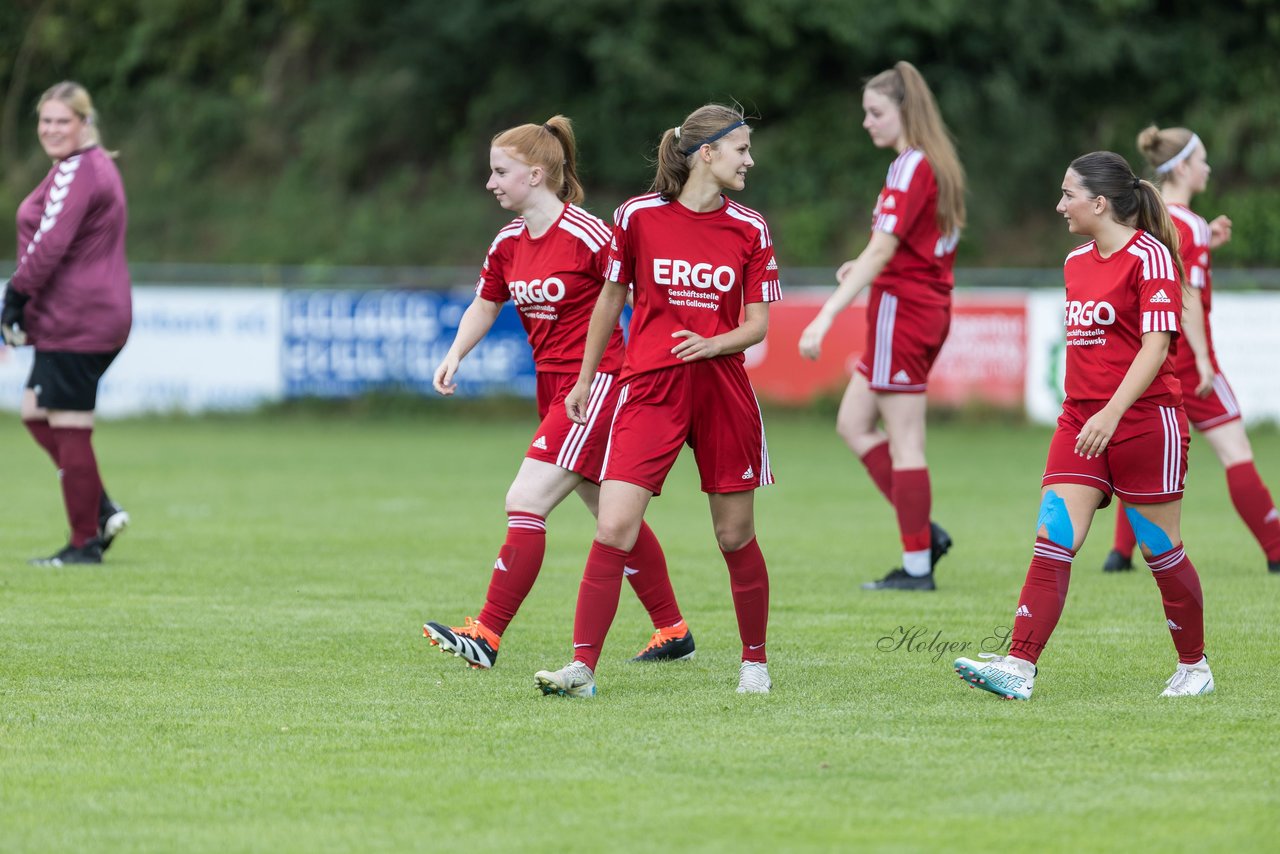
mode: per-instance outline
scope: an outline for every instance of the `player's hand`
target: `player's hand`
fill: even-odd
[[[799,343],[799,352],[802,357],[816,361],[820,356],[823,341],[832,324],[830,320],[819,314],[802,332]]]
[[[672,334],[672,338],[681,338],[685,339],[671,349],[671,353],[685,362],[713,358],[722,354],[723,348],[715,338],[705,338],[689,330],[681,330]]]
[[[25,306],[29,300],[28,296],[20,293],[9,286],[9,282],[5,279],[2,283],[5,289],[3,307],[0,311],[0,334],[7,345],[15,347],[26,345],[27,337],[25,331]]]
[[[1105,450],[1114,434],[1120,420],[1120,416],[1113,414],[1109,408],[1104,408],[1087,420],[1079,433],[1075,447],[1075,453],[1088,459],[1100,455]]]
[[[590,394],[590,382],[580,379],[569,393],[565,399],[566,414],[570,420],[577,424],[587,424],[587,410]]]
[[[453,395],[457,387],[453,380],[460,363],[459,359],[450,353],[436,369],[433,379],[433,386],[438,393],[444,396]]]
[[[1215,249],[1231,240],[1232,230],[1232,221],[1225,215],[1220,215],[1209,223],[1210,231],[1210,249]]]
[[[852,259],[845,262],[837,269],[836,276],[836,280],[838,284],[843,284],[846,278],[852,270],[857,259]]]
[[[1205,398],[1213,391],[1213,381],[1215,377],[1215,372],[1209,358],[1196,358],[1196,366],[1198,377],[1198,382],[1195,389],[1196,397]]]

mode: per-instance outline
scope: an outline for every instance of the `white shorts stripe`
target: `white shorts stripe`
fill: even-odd
[[[557,465],[570,470],[574,468],[595,424],[597,417],[613,381],[613,375],[598,372],[592,380],[587,407],[587,424],[576,424],[571,428],[567,437],[561,448],[556,461]]]
[[[610,423],[609,436],[604,457],[600,470],[599,480],[604,481],[612,447],[612,424],[616,422],[617,415],[626,402],[629,392],[629,384],[622,387],[619,393],[617,402],[613,418]]]
[[[1163,481],[1164,491],[1170,493],[1181,490],[1182,472],[1181,449],[1181,439],[1176,409],[1172,407],[1158,407],[1164,427],[1164,439],[1165,443],[1164,452]]]
[[[1212,382],[1214,390],[1227,413],[1233,417],[1240,414],[1240,410],[1237,402],[1231,390],[1224,377],[1221,373],[1216,373]]]
[[[882,295],[877,317],[876,345],[874,357],[874,364],[871,381],[874,386],[888,386],[891,381],[892,351],[893,335],[896,315],[897,297],[887,293]]]
[[[762,413],[757,396],[756,400],[757,412],[760,419],[762,444],[761,447],[761,457],[759,469],[758,485],[762,486],[774,483],[768,450]]]

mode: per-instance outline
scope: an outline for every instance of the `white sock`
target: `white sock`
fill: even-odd
[[[914,577],[923,577],[928,575],[932,572],[931,561],[931,549],[924,549],[919,551],[903,552],[903,567],[907,574]]]

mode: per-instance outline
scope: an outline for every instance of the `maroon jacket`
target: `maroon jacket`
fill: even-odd
[[[17,212],[18,264],[9,286],[31,298],[24,312],[29,342],[41,350],[89,353],[117,351],[126,343],[132,320],[131,284],[125,256],[126,201],[121,177],[112,159],[96,145],[55,163],[46,177],[20,205]]]

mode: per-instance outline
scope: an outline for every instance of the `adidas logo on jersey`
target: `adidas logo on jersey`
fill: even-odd
[[[778,271],[778,266],[775,258],[771,258],[766,268],[767,271]]]
[[[750,480],[754,478],[754,471],[752,466],[749,466],[742,475],[741,478],[743,480]]]
[[[1166,293],[1164,289],[1160,289],[1150,300],[1151,303],[1161,303],[1168,304],[1172,302]]]
[[[547,443],[545,435],[539,435],[532,444],[532,447],[542,450],[547,450]]]
[[[1168,628],[1172,631],[1180,631],[1183,629],[1178,625],[1171,619],[1167,619]]]
[[[1025,604],[1020,604],[1015,614],[1015,618],[1031,618],[1032,614]]]
[[[900,370],[891,377],[892,383],[905,384],[910,384],[911,380],[910,376],[904,370]]]

